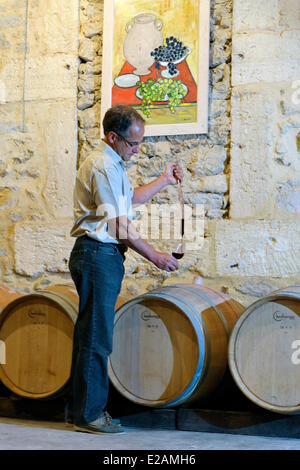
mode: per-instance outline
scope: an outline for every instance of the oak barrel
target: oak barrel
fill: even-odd
[[[238,319],[231,333],[228,351],[228,359],[230,371],[236,383],[245,396],[262,408],[281,414],[300,414],[300,285],[294,285],[273,292],[250,305]]]
[[[5,346],[5,363],[0,363],[0,379],[6,387],[18,395],[34,399],[51,398],[58,396],[63,393],[70,377],[72,357],[74,327],[78,312],[79,298],[75,287],[67,285],[50,285],[45,289],[22,295],[17,295],[15,299],[8,303],[0,315],[0,344]],[[116,308],[122,305],[127,299],[120,296],[117,301]]]
[[[6,356],[6,363],[0,365],[0,379],[5,386],[20,396],[32,398],[44,398],[56,395],[64,386],[69,378],[72,349],[74,323],[77,317],[78,299],[75,289],[69,286],[50,286],[45,291],[38,291],[19,297],[8,304],[3,310],[0,316],[0,340],[5,344]]]
[[[225,295],[210,288],[193,284],[178,284],[170,286],[165,286],[149,293],[144,294],[128,301],[115,312],[114,343],[113,351],[109,358],[109,378],[117,390],[128,399],[138,404],[153,407],[170,407],[198,400],[208,395],[221,382],[227,367],[227,352],[229,336],[235,322],[244,310],[242,305]]]
[[[64,392],[65,388],[70,376],[73,342],[74,325],[78,314],[79,298],[75,287],[67,285],[50,285],[45,289],[17,297],[4,308],[0,315],[0,344],[5,345],[5,364],[0,364],[0,379],[4,385],[18,395],[32,399],[53,398]],[[117,301],[116,308],[124,303],[127,299],[120,296]]]
[[[23,295],[24,295],[13,288],[7,285],[0,285],[0,316],[2,311],[9,303]],[[6,363],[6,349],[4,341],[3,342],[0,337],[0,367],[2,366],[1,365]],[[1,385],[1,380],[0,382],[0,387]]]

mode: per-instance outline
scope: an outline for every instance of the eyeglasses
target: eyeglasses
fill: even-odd
[[[116,135],[128,144],[131,148],[139,146],[141,142],[132,142],[128,141],[125,137],[115,131],[113,131]]]

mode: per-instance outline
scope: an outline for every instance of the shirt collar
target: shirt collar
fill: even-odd
[[[106,153],[112,157],[116,163],[122,164],[120,165],[125,168],[125,163],[118,153],[114,151],[114,149],[107,144],[107,143],[102,140],[100,144]]]

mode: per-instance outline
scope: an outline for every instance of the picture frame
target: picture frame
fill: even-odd
[[[209,51],[210,0],[170,0],[166,1],[156,0],[104,0],[103,50],[102,73],[101,122],[107,109],[116,104],[126,104],[135,108],[145,120],[145,136],[196,134],[206,134],[208,130]]]

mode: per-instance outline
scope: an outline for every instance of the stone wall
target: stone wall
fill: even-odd
[[[188,251],[180,264],[180,270],[174,274],[161,271],[133,252],[128,253],[126,263],[126,276],[123,286],[124,295],[133,296],[155,288],[163,284],[191,281],[197,276],[204,276],[209,283],[214,273],[213,233],[209,222],[228,216],[228,166],[230,142],[230,97],[232,4],[228,2],[213,2],[211,22],[209,127],[209,135],[196,135],[153,137],[147,137],[141,146],[139,155],[127,165],[129,178],[134,186],[146,183],[159,176],[168,162],[175,161],[183,166],[186,176],[183,187],[186,204],[193,208],[196,204],[203,204],[206,217],[204,247],[201,251]],[[101,93],[102,33],[103,2],[84,0],[81,4],[81,38],[79,52],[81,63],[79,67],[79,98],[78,102],[79,142],[79,165],[100,140],[100,125],[99,120]],[[153,199],[153,204],[166,204],[178,200],[176,187],[168,187]],[[172,241],[152,239],[143,233],[154,246],[163,251],[171,249]],[[150,217],[150,205],[148,205],[148,213]]]
[[[274,288],[299,283],[300,265],[300,150],[299,146],[300,128],[300,109],[299,90],[300,64],[299,60],[300,46],[300,4],[291,0],[254,1],[234,0],[233,21],[231,124],[230,204],[229,219],[219,224],[217,239],[217,273],[223,275],[245,278],[236,288],[240,293],[259,296]],[[233,270],[229,267],[236,264]]]
[[[167,162],[176,161],[182,164],[187,176],[183,185],[185,203],[191,206],[202,203],[205,209],[204,243],[202,249],[195,252],[188,252],[180,263],[180,271],[170,274],[161,272],[133,252],[128,255],[126,263],[126,276],[123,288],[125,295],[137,295],[163,284],[194,281],[195,276],[200,276],[204,284],[227,293],[245,305],[277,288],[299,281],[299,219],[295,224],[295,218],[300,211],[299,180],[296,175],[299,170],[299,103],[292,104],[292,89],[299,74],[299,11],[292,1],[279,1],[247,2],[239,0],[229,1],[211,0],[209,127],[208,136],[194,135],[175,137],[146,138],[137,159],[129,165],[128,172],[133,183],[140,184],[158,176]],[[99,114],[100,109],[103,2],[81,1],[81,41],[79,51],[81,62],[79,69],[79,164],[100,140]],[[167,188],[152,201],[161,204],[176,200],[177,194],[175,188]],[[154,244],[160,249],[171,249],[167,242],[154,240]]]
[[[203,203],[205,214],[203,247],[196,251],[188,251],[180,263],[180,270],[175,273],[162,272],[132,251],[128,253],[122,294],[132,297],[164,284],[190,282],[197,276],[201,277],[203,284],[224,292],[246,305],[275,289],[300,282],[299,235],[300,70],[299,57],[300,28],[299,7],[293,0],[220,0],[211,0],[209,121],[209,135],[166,136],[146,138],[139,155],[126,167],[133,186],[143,184],[158,176],[169,161],[179,162],[187,173],[183,185],[185,203],[191,207]],[[0,34],[0,84],[4,84],[0,96],[0,198],[1,282],[28,289],[52,282],[70,282],[67,261],[73,241],[69,236],[72,219],[72,192],[75,169],[100,141],[100,124],[103,0],[35,1],[8,0],[1,9]],[[152,200],[156,205],[177,201],[176,187],[168,187]],[[154,239],[153,243],[158,249],[169,250],[171,241]],[[76,140],[76,122],[78,118],[78,136]]]
[[[6,0],[0,3],[0,83],[1,93],[0,116],[0,247],[0,275],[1,283],[29,290],[52,281],[59,282],[69,278],[66,262],[72,243],[69,237],[69,230],[72,219],[72,190],[76,168],[77,140],[77,110],[78,46],[79,0],[60,1]]]

